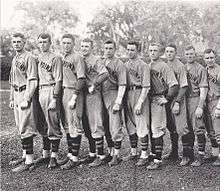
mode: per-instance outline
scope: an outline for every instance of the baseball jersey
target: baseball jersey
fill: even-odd
[[[150,64],[150,68],[161,82],[163,82],[163,84],[169,88],[175,85],[178,85],[178,83],[173,70],[168,66],[168,64],[163,61],[159,59],[159,60],[151,62]]]
[[[187,77],[186,66],[181,62],[179,61],[181,60],[175,59],[174,61],[170,62],[167,63],[169,67],[173,70],[176,78],[179,84],[180,88],[188,86]]]
[[[88,87],[92,85],[96,84],[97,80],[100,75],[108,73],[107,69],[106,68],[101,62],[101,61],[100,57],[93,55],[89,55],[88,57],[84,57],[83,59],[85,63],[86,73],[86,82]]]
[[[39,55],[38,60],[38,69],[39,81],[39,85],[44,85],[55,84],[55,83],[63,80],[62,63],[62,58],[53,53],[49,52],[46,53],[42,54]]]
[[[25,51],[24,52],[16,54],[12,61],[12,67],[11,67],[9,83],[13,86],[17,86],[20,87],[24,85],[27,85],[27,80],[37,80],[38,78],[37,73],[37,62],[35,58],[29,52]]]
[[[115,57],[111,58],[113,59],[102,59],[102,62],[105,66],[109,73],[109,75],[108,80],[104,81],[102,85],[103,89],[103,91],[112,90],[110,89],[114,90],[118,88],[118,86],[126,86],[127,82],[127,75],[126,68],[121,60]]]
[[[127,67],[128,77],[128,85],[131,86],[141,86],[142,88],[146,88],[150,87],[150,69],[148,65],[143,61],[139,58],[135,58],[137,59],[130,59],[125,63],[126,69]]]
[[[187,69],[188,85],[189,85],[188,90],[187,92],[188,96],[199,96],[200,90],[200,88],[208,88],[207,72],[205,68],[203,66],[196,62],[192,63],[191,64],[187,63]]]
[[[70,53],[72,54],[63,55],[63,82],[62,86],[64,87],[68,87],[73,88],[77,86],[77,80],[81,78],[85,78],[85,66],[84,62],[80,62],[80,56],[74,53]]]
[[[207,67],[208,75],[208,82],[209,86],[208,97],[211,98],[220,96],[220,66],[216,64],[212,65],[214,66]]]

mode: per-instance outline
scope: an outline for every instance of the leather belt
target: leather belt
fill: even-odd
[[[48,87],[52,87],[56,85],[54,84],[42,84],[44,85],[39,85],[39,89],[47,88]]]
[[[16,85],[13,86],[14,90],[14,91],[21,92],[26,89],[26,85],[20,86],[20,87]]]
[[[142,86],[130,86],[129,85],[128,90],[133,90],[142,89]]]

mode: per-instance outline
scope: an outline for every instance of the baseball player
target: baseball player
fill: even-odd
[[[155,156],[153,160],[147,168],[148,170],[152,170],[160,168],[162,160],[161,158],[163,149],[163,138],[167,124],[166,113],[165,105],[173,100],[174,96],[177,94],[178,88],[178,83],[176,79],[175,75],[173,71],[165,62],[160,59],[160,56],[162,52],[161,45],[156,43],[154,43],[149,45],[149,55],[151,59],[150,67],[151,71],[151,79],[152,77],[151,86],[152,90],[150,95],[151,103],[151,125],[152,137],[154,145],[155,150],[154,148],[153,152]],[[154,83],[155,80],[159,80],[164,86],[163,91],[159,91],[154,88],[156,87]]]
[[[205,125],[203,119],[203,110],[208,90],[208,86],[207,73],[206,69],[201,65],[195,61],[195,50],[193,46],[188,46],[185,50],[185,56],[187,61],[187,65],[186,63],[187,68],[188,82],[189,86],[187,94],[187,106],[188,112],[189,124],[193,129],[194,133],[197,138],[198,150],[198,158],[190,165],[193,166],[200,166],[203,162],[204,157],[205,153],[206,137],[205,138],[206,130]],[[188,157],[183,158],[182,165],[187,165],[193,159],[188,156]]]
[[[218,146],[219,147],[212,147],[212,153],[215,158],[215,162],[212,164],[215,166],[220,166],[220,152],[219,154],[220,148],[220,117],[219,113],[220,109],[220,67],[219,65],[215,63],[215,57],[216,59],[215,52],[211,49],[206,49],[203,56],[206,66],[208,73],[208,77],[209,89],[207,97],[208,108],[212,118],[211,123],[214,129]]]
[[[66,134],[68,149],[67,161],[66,159],[61,166],[61,169],[71,169],[79,164],[78,160],[78,156],[80,147],[81,139],[81,135],[83,131],[82,126],[83,99],[83,97],[81,89],[83,88],[83,84],[85,84],[85,66],[83,62],[79,62],[79,55],[75,54],[73,51],[75,40],[72,34],[64,34],[61,41],[63,50],[62,54],[63,62],[63,77],[62,90],[63,88],[62,97],[62,105],[61,120]]]
[[[38,57],[38,65],[39,87],[39,101],[46,120],[46,124],[40,128],[45,128],[43,136],[46,138],[43,141],[43,156],[36,160],[36,164],[48,163],[49,160],[48,168],[52,169],[58,166],[57,161],[57,154],[59,149],[60,139],[62,138],[62,134],[60,126],[60,105],[61,89],[63,77],[62,66],[62,61],[60,57],[50,51],[51,41],[51,36],[46,33],[41,33],[38,37],[38,44],[40,49],[40,53]],[[50,147],[51,149],[51,157],[50,154]]]
[[[167,127],[170,133],[171,143],[171,152],[167,155],[164,158],[164,159],[173,161],[177,161],[179,157],[178,154],[178,142],[179,136],[181,136],[183,147],[183,157],[187,156],[188,152],[188,136],[192,134],[191,130],[188,125],[187,119],[186,102],[186,97],[185,97],[188,86],[186,68],[184,64],[179,61],[176,57],[177,49],[175,44],[170,44],[166,46],[165,51],[165,55],[168,61],[167,62],[168,66],[173,70],[177,80],[179,84],[179,89],[178,94],[174,99],[172,102],[168,102],[166,105],[167,121]]]
[[[148,94],[150,87],[150,70],[148,65],[138,57],[139,46],[138,42],[134,41],[130,41],[127,45],[127,49],[129,60],[125,63],[128,73],[128,84],[127,107],[126,111],[127,119],[127,124],[126,124],[128,132],[130,136],[137,134],[140,141],[141,147],[141,154],[139,159],[136,165],[141,166],[146,165],[148,156],[147,151],[148,147],[149,121],[149,105]],[[133,147],[129,156],[124,159],[132,159],[136,158],[137,154],[137,144],[136,147]]]
[[[126,68],[122,62],[118,58],[114,57],[114,56],[116,49],[116,43],[112,40],[108,40],[104,42],[104,54],[102,62],[105,66],[109,72],[109,76],[108,80],[104,81],[102,85],[102,92],[104,104],[105,109],[107,110],[107,114],[109,118],[109,127],[112,138],[114,142],[114,148],[113,157],[111,161],[109,162],[109,166],[113,166],[118,164],[120,161],[119,154],[123,137],[122,126],[122,115],[121,111],[122,107],[122,100],[124,96],[126,88],[127,81],[127,77]]]
[[[22,158],[11,162],[10,164],[15,165],[20,165],[15,168],[11,170],[14,172],[20,172],[32,170],[34,166],[33,159],[33,138],[36,134],[36,127],[34,119],[33,107],[32,98],[36,89],[38,76],[37,75],[37,63],[33,56],[28,52],[24,50],[25,43],[25,39],[24,35],[20,33],[17,33],[12,36],[12,44],[14,49],[16,53],[15,57],[13,58],[10,76],[11,93],[10,94],[10,103],[9,105],[11,109],[14,109],[15,122],[18,129],[21,137],[21,141],[23,152]]]
[[[105,134],[103,123],[102,112],[103,107],[102,102],[101,93],[101,89],[100,85],[106,80],[108,79],[108,72],[104,65],[100,62],[100,58],[92,54],[93,42],[91,39],[85,38],[81,43],[82,60],[85,62],[86,68],[86,84],[87,88],[86,97],[86,115],[88,116],[89,128],[90,126],[92,136],[95,140],[97,152],[97,156],[93,162],[89,164],[90,167],[94,167],[106,163],[106,157],[104,153],[104,140],[103,138]]]

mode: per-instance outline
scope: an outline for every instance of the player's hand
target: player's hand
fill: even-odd
[[[201,107],[197,107],[197,110],[196,108],[195,114],[196,118],[201,118],[203,114],[203,109]]]
[[[176,115],[178,115],[180,111],[180,104],[177,102],[175,102],[172,108],[172,113]]]
[[[89,87],[88,90],[91,95],[94,91],[95,89],[95,86],[93,85]]]
[[[113,107],[113,114],[117,113],[121,108],[121,104],[117,103],[115,103]]]
[[[20,108],[23,110],[28,108],[29,106],[29,102],[25,100],[26,101],[22,101],[20,104]]]
[[[49,110],[54,110],[56,107],[56,99],[52,99],[49,104],[48,109]]]
[[[76,105],[76,100],[75,99],[71,99],[68,103],[68,107],[72,110],[75,109]]]
[[[161,106],[169,102],[168,101],[163,95],[163,97],[159,97],[157,100],[158,105],[162,105]]]
[[[214,112],[214,116],[217,118],[220,118],[220,109],[218,108],[216,108]]]
[[[9,104],[10,109],[14,109],[14,101],[10,101]]]
[[[144,104],[137,102],[137,104],[135,106],[134,111],[136,115],[140,115],[142,112],[142,105]]]

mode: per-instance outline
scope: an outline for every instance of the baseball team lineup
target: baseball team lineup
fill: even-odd
[[[94,43],[92,39],[86,37],[80,41],[80,52],[74,52],[75,39],[72,34],[66,33],[61,38],[61,50],[59,55],[51,50],[52,38],[49,33],[40,33],[37,39],[37,44],[40,52],[37,56],[25,50],[26,36],[21,33],[13,33],[12,38],[12,43],[15,53],[12,63],[9,81],[10,85],[10,100],[9,107],[14,110],[15,122],[19,132],[22,149],[22,156],[9,162],[14,173],[31,171],[43,165],[50,169],[60,168],[62,170],[69,170],[81,165],[87,165],[91,168],[96,168],[103,165],[114,166],[131,161],[135,161],[135,166],[152,170],[163,169],[164,161],[171,161],[182,167],[190,165],[193,169],[208,162],[217,169],[220,165],[220,66],[216,62],[216,52],[212,49],[206,49],[203,53],[204,66],[197,61],[195,48],[191,45],[184,47],[185,65],[177,57],[177,47],[174,43],[170,43],[165,46],[157,42],[150,43],[147,49],[150,60],[148,64],[140,55],[140,43],[135,40],[128,40],[126,47],[126,59],[117,58],[116,54],[118,44],[112,39],[108,39],[102,43],[103,51],[103,56],[93,54]],[[34,159],[34,138],[37,134],[42,137],[42,155]],[[84,134],[89,146],[89,153],[84,159],[79,157],[81,142]],[[65,136],[68,150],[65,158],[59,160],[60,141]],[[125,135],[130,140],[130,151],[128,155],[121,157],[121,149]],[[164,134],[169,131],[171,147],[170,151],[167,155],[163,155],[164,145]],[[207,138],[211,141],[211,158],[206,156]],[[104,141],[107,141],[107,149],[104,148]],[[161,59],[162,54],[167,59]]]

